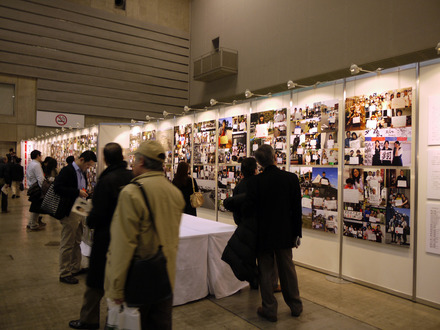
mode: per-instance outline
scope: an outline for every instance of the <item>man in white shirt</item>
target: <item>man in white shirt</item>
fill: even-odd
[[[32,160],[29,164],[26,171],[27,182],[29,187],[38,182],[39,187],[41,188],[44,180],[44,176],[41,164],[42,160],[41,153],[39,150],[33,150],[31,153],[31,158]],[[32,202],[29,210],[30,212],[30,216],[29,221],[27,227],[30,231],[37,231],[43,228],[46,224],[42,222],[39,217],[40,208],[42,200],[43,199],[39,199]]]

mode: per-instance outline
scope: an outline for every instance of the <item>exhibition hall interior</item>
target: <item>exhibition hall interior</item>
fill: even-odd
[[[0,0],[0,151],[2,158],[12,149],[26,172],[33,149],[56,159],[58,171],[68,164],[65,158],[90,150],[97,154],[97,164],[87,170],[87,191],[92,192],[105,166],[103,150],[106,143],[118,142],[130,169],[137,162],[134,153],[144,141],[158,141],[165,151],[164,176],[172,182],[180,162],[186,162],[204,200],[195,217],[184,213],[181,220],[172,313],[173,329],[355,329],[440,328],[440,119],[440,2],[429,0],[342,1],[254,0]],[[267,144],[275,150],[275,166],[297,176],[301,195],[302,235],[300,247],[292,249],[304,312],[293,318],[281,292],[274,293],[278,303],[278,321],[274,323],[256,313],[261,303],[260,292],[237,278],[229,265],[222,260],[222,253],[237,227],[232,213],[224,206],[242,179],[242,161]],[[69,321],[78,319],[86,284],[86,275],[77,275],[78,285],[61,284],[58,273],[61,221],[44,214],[45,229],[34,231],[27,228],[29,217],[28,184],[25,173],[22,192],[1,191],[7,205],[0,215],[0,261],[4,270],[0,275],[0,329],[69,329]],[[94,232],[84,224],[81,241],[82,265],[87,269]],[[107,305],[104,298],[100,306],[100,329],[106,325]],[[276,210],[279,204],[261,206]]]

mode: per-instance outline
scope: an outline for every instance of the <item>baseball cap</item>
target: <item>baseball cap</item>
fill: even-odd
[[[165,158],[165,151],[163,147],[159,142],[155,141],[146,141],[141,143],[139,147],[133,152],[130,154],[140,154],[144,156],[157,161],[164,162]]]

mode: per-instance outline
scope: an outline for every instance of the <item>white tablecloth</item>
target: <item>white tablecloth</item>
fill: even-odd
[[[181,221],[179,238],[179,245],[177,257],[176,274],[173,305],[179,305],[206,297],[209,293],[215,295],[216,298],[222,298],[233,294],[248,285],[248,283],[239,281],[234,275],[229,265],[221,260],[221,256],[226,245],[229,239],[235,230],[235,226],[183,214]],[[81,246],[82,254],[86,256],[90,256],[90,246],[82,241]]]
[[[209,293],[213,294],[217,299],[231,295],[248,285],[248,283],[239,281],[234,275],[229,265],[221,260],[221,256],[228,241],[236,228],[235,226],[183,214],[180,227],[181,233],[190,230],[196,231],[207,236],[208,240],[207,251],[207,284],[209,289]],[[180,251],[179,249],[177,261],[177,266],[182,261],[179,257]],[[188,283],[193,283],[193,279],[183,279]],[[175,298],[181,293],[175,291]],[[176,279],[179,278],[179,273],[176,273]],[[196,298],[187,301],[195,300],[201,298]]]

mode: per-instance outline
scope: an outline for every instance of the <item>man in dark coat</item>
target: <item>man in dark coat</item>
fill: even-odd
[[[255,154],[257,161],[265,169],[262,173],[252,178],[249,182],[245,208],[245,212],[256,219],[257,233],[257,256],[260,288],[262,299],[262,307],[258,307],[257,314],[273,322],[277,322],[277,301],[273,292],[273,286],[275,273],[273,268],[277,265],[283,298],[290,309],[292,316],[299,316],[303,308],[299,294],[297,277],[294,264],[292,260],[292,248],[299,246],[302,235],[302,220],[301,197],[299,182],[295,174],[280,170],[275,165],[275,151],[270,145],[264,145],[259,147]]]
[[[97,160],[95,153],[91,151],[84,151],[73,163],[64,167],[54,181],[54,190],[62,199],[62,214],[64,217],[59,221],[62,225],[60,247],[60,282],[68,284],[77,284],[79,280],[73,276],[81,274],[81,251],[80,246],[83,230],[83,217],[75,212],[71,212],[72,207],[78,197],[87,198],[88,194],[86,190],[87,186],[87,180],[85,172],[94,165]]]
[[[89,263],[89,268],[86,285],[87,284],[79,319],[70,321],[69,326],[75,329],[98,329],[100,317],[100,302],[104,294],[104,290],[103,286],[107,252],[110,240],[110,226],[112,218],[117,202],[119,194],[123,187],[130,182],[133,177],[132,171],[127,169],[127,164],[123,159],[122,149],[120,145],[116,143],[108,143],[104,149],[104,160],[108,167],[101,173],[93,195],[93,207],[87,219],[87,225],[94,230],[93,243]]]

